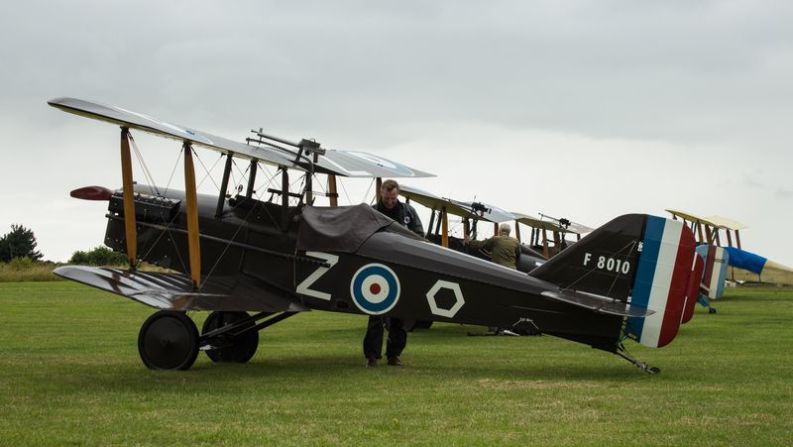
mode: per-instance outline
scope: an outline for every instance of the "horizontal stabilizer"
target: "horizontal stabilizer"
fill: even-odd
[[[222,311],[267,311],[271,312],[294,311],[306,311],[304,307],[287,299],[273,296],[257,296],[251,293],[241,293],[233,287],[217,283],[209,283],[200,291],[194,291],[191,278],[179,273],[135,272],[120,269],[84,266],[64,266],[53,270],[56,275],[112,293],[126,297],[157,309],[183,311],[217,310]]]
[[[579,291],[565,290],[557,291],[545,291],[540,294],[543,296],[555,299],[600,313],[629,317],[645,317],[656,313],[649,309],[631,305],[622,301],[612,299],[607,297]]]

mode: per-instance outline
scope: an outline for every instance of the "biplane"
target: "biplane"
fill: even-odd
[[[367,206],[313,207],[312,179],[315,175],[418,176],[426,173],[383,159],[327,149],[310,139],[293,142],[256,132],[254,138],[242,144],[120,108],[71,98],[60,98],[48,102],[53,108],[120,126],[122,188],[114,190],[101,187],[78,188],[71,194],[78,198],[108,201],[105,244],[128,255],[129,265],[125,268],[66,266],[54,270],[59,276],[122,296],[157,309],[142,325],[138,335],[138,351],[145,366],[154,369],[189,369],[203,350],[213,362],[248,362],[258,349],[259,331],[302,312],[317,310],[510,328],[517,333],[541,332],[619,355],[650,374],[659,371],[629,356],[623,343],[630,338],[648,347],[664,347],[675,338],[691,287],[695,243],[693,233],[679,221],[641,214],[622,215],[602,226],[528,274],[510,269],[430,243]],[[153,189],[133,181],[130,147],[132,131],[142,131],[180,141],[184,170],[184,191]],[[227,157],[218,195],[197,194],[193,158],[199,147],[221,152]],[[278,167],[283,185],[266,200],[254,193],[253,173],[260,162]],[[247,191],[228,191],[228,175],[235,160],[251,163]],[[139,271],[141,261],[173,269],[173,273]],[[200,333],[188,312],[210,312]],[[302,190],[290,191],[289,172],[304,175]]]
[[[520,224],[526,225],[531,229],[529,242],[528,245],[533,249],[541,253],[547,259],[557,254],[569,246],[581,239],[582,235],[587,234],[594,230],[581,224],[576,223],[564,218],[557,219],[540,213],[538,218],[521,213],[513,212],[515,219],[516,237],[521,240]],[[567,239],[567,235],[573,235],[576,237],[575,241]]]
[[[476,239],[478,232],[478,226],[480,222],[488,223],[493,225],[493,233],[497,234],[499,223],[516,220],[515,215],[495,206],[482,202],[467,202],[438,196],[432,193],[402,184],[399,194],[406,198],[408,202],[420,204],[430,210],[430,219],[426,234],[426,238],[433,243],[483,259],[491,259],[488,254],[480,250],[474,250],[464,244],[464,238],[470,237]],[[518,270],[528,272],[540,265],[547,259],[528,246],[521,246],[521,255],[518,261]],[[450,225],[449,216],[457,216],[462,224],[462,238],[453,236]]]
[[[709,307],[709,299],[716,299],[722,296],[726,280],[741,281],[751,280],[761,282],[764,278],[773,283],[793,285],[793,269],[775,262],[742,248],[740,232],[748,227],[740,222],[719,216],[701,217],[691,213],[670,209],[666,209],[676,219],[680,219],[696,233],[698,252],[706,262],[703,283],[707,286],[700,302],[713,313],[713,309]]]

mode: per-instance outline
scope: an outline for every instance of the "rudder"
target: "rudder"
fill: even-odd
[[[624,336],[634,339],[646,346],[660,347],[670,343],[677,333],[683,314],[690,277],[694,268],[694,235],[682,222],[641,214],[631,214],[618,217],[599,228],[543,265],[532,271],[531,275],[558,285],[561,289],[578,290],[629,303],[633,306],[653,310],[654,314],[644,317],[628,317],[623,331]]]

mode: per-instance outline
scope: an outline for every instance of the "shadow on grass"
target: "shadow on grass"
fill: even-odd
[[[554,383],[599,382],[608,383],[615,381],[628,383],[648,379],[648,375],[615,357],[612,364],[597,361],[592,364],[564,364],[563,358],[553,360],[559,365],[549,366],[547,362],[536,365],[516,364],[508,359],[501,363],[497,360],[472,364],[458,360],[453,362],[425,361],[420,358],[411,358],[407,365],[399,368],[389,367],[384,364],[375,368],[365,368],[363,359],[334,356],[294,356],[275,359],[260,359],[248,364],[215,364],[204,361],[196,364],[190,371],[149,371],[142,366],[126,363],[106,366],[63,365],[70,372],[50,375],[50,386],[82,392],[88,389],[111,393],[117,392],[150,393],[170,390],[200,389],[208,392],[244,390],[255,386],[259,392],[278,391],[286,388],[308,392],[322,392],[325,387],[344,389],[354,393],[360,389],[374,386],[404,389],[405,382],[413,382],[413,387],[426,389],[444,383],[469,383],[484,380],[511,382],[550,382]]]

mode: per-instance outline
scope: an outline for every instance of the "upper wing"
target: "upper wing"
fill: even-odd
[[[719,216],[711,216],[706,218],[711,222],[721,227],[726,229],[738,231],[749,228],[745,224],[731,219]]]
[[[399,191],[401,195],[428,208],[435,210],[446,208],[447,213],[462,217],[474,217],[470,210],[459,204],[454,203],[447,199],[426,191],[405,185],[400,185]]]
[[[556,232],[560,232],[564,233],[569,231],[550,221],[543,220],[536,218],[520,213],[513,213],[517,221],[526,225],[533,228],[542,229],[551,231]]]
[[[70,113],[131,128],[182,141],[186,140],[204,147],[224,152],[230,151],[239,157],[257,159],[273,164],[303,170],[284,154],[270,148],[253,146],[229,140],[182,126],[162,121],[147,115],[114,106],[100,104],[73,98],[57,98],[48,102],[49,105]]]
[[[224,311],[264,311],[271,312],[294,311],[309,310],[295,301],[239,283],[229,284],[220,280],[208,282],[200,293],[193,290],[191,278],[181,274],[146,272],[132,272],[120,269],[80,266],[64,266],[53,270],[56,275],[106,291],[120,295],[158,309],[185,311],[215,310]]]
[[[480,203],[486,209],[482,211],[475,210],[473,202],[467,202],[441,197],[429,192],[416,188],[404,185],[400,185],[400,194],[405,197],[428,208],[435,210],[446,208],[447,213],[464,218],[468,218],[498,223],[514,220],[515,216],[511,213],[497,207],[488,204]]]
[[[467,202],[450,199],[450,201],[466,209],[479,220],[484,220],[489,222],[498,223],[511,221],[516,219],[516,215],[497,207],[486,203],[480,202],[476,203],[472,202]],[[475,205],[479,205],[480,209],[475,209]]]
[[[319,157],[317,164],[320,168],[335,174],[350,177],[377,177],[396,178],[419,177],[431,177],[435,175],[372,154],[358,151],[349,151],[333,149],[328,149],[325,154]]]
[[[157,119],[148,115],[132,111],[116,106],[106,105],[74,98],[58,98],[47,102],[51,106],[73,114],[111,123],[182,141],[188,141],[207,148],[223,152],[233,152],[236,157],[260,160],[275,165],[305,171],[309,169],[305,161],[297,159],[297,154],[284,149],[263,145],[252,145],[231,140]],[[349,177],[428,177],[433,175],[381,157],[363,152],[335,150],[327,150],[325,155],[319,157],[316,166],[318,172],[326,173]]]

